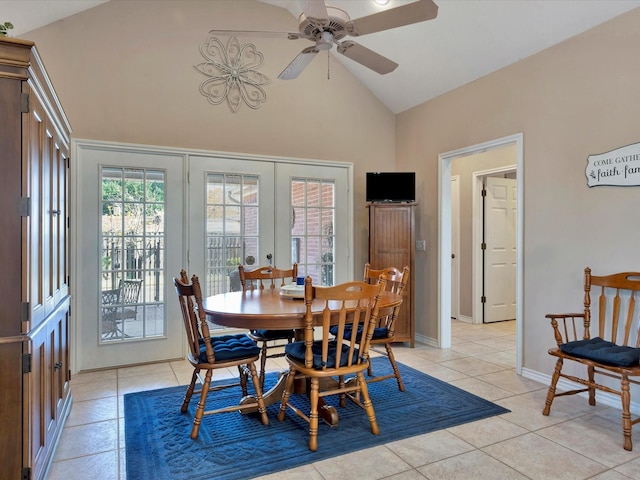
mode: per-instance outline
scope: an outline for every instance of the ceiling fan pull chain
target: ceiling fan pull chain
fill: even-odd
[[[327,79],[330,80],[330,57],[328,49],[327,52]]]

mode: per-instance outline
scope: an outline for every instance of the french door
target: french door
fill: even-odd
[[[305,164],[282,160],[240,157],[78,141],[75,145],[76,170],[75,231],[76,248],[73,297],[77,314],[72,321],[75,328],[75,371],[182,358],[185,350],[182,320],[171,281],[184,267],[189,275],[198,275],[206,296],[240,289],[237,268],[240,263],[248,267],[272,264],[283,269],[298,262],[300,275],[312,275],[315,284],[331,285],[351,279],[352,202],[349,197],[350,164]]]
[[[77,315],[74,325],[77,338],[75,348],[77,371],[180,358],[184,355],[181,316],[170,279],[178,275],[183,264],[183,239],[182,224],[184,180],[183,156],[161,152],[142,152],[125,148],[93,147],[84,145],[77,148],[76,176],[77,194],[76,216],[76,275],[73,294]]]
[[[283,250],[279,255],[290,259],[289,263],[298,263],[298,275],[311,276],[315,285],[332,285],[352,279],[350,252],[351,241],[349,224],[348,171],[344,168],[329,166],[280,163],[276,165],[276,182],[278,186],[276,190],[276,244]]]
[[[206,296],[240,289],[237,268],[240,263],[249,268],[266,265],[287,268],[294,262],[299,264],[299,274],[312,276],[317,284],[332,285],[350,278],[349,263],[349,229],[348,169],[343,166],[333,167],[282,162],[251,160],[213,156],[190,156],[189,164],[189,268],[202,279]]]
[[[205,296],[241,289],[236,273],[240,263],[249,267],[263,265],[275,261],[274,208],[274,168],[272,162],[234,159],[214,156],[190,156],[189,163],[189,273],[198,275]]]

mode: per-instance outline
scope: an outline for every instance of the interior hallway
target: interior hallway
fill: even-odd
[[[452,349],[440,350],[419,344],[413,349],[399,345],[393,347],[398,361],[508,408],[511,413],[371,448],[364,456],[362,451],[345,455],[354,455],[357,468],[350,462],[331,459],[262,477],[261,480],[282,480],[304,478],[312,480],[379,479],[408,480],[473,478],[477,479],[592,479],[607,480],[640,479],[640,439],[636,440],[636,449],[629,453],[622,448],[622,434],[619,410],[604,406],[589,407],[586,398],[564,397],[555,400],[549,418],[541,414],[548,386],[515,375],[515,321],[481,325],[473,325],[452,321]],[[182,361],[80,374],[72,378],[73,406],[48,476],[48,480],[71,480],[92,478],[102,480],[125,479],[123,395],[130,392],[188,384],[192,370],[187,361]],[[282,369],[286,365],[283,359],[270,360],[270,369]]]

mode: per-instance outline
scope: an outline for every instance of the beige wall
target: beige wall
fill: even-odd
[[[437,225],[438,193],[437,164],[438,154],[521,132],[524,138],[524,166],[522,174],[524,197],[524,330],[524,367],[547,374],[552,372],[552,360],[545,352],[554,342],[544,315],[548,312],[581,310],[583,270],[586,265],[601,273],[640,269],[637,242],[640,196],[640,187],[587,187],[585,169],[587,156],[640,141],[638,114],[640,110],[640,64],[637,60],[640,49],[640,8],[629,13],[502,70],[398,115],[397,120],[397,160],[399,169],[416,168],[418,175],[418,200],[421,204],[418,237],[427,239],[429,251],[416,266],[416,291],[417,331],[433,338],[437,331]]]
[[[300,158],[353,162],[355,181],[354,201],[356,221],[354,271],[361,271],[368,254],[367,219],[364,197],[365,171],[395,169],[395,117],[334,58],[330,60],[330,79],[327,79],[327,56],[320,53],[296,81],[281,81],[276,77],[302,49],[310,45],[306,40],[290,41],[285,38],[239,37],[241,43],[254,43],[266,58],[260,71],[272,80],[266,87],[267,101],[256,111],[243,104],[235,115],[227,105],[212,106],[198,89],[206,77],[193,67],[204,61],[198,48],[212,29],[245,29],[283,31],[296,30],[297,22],[286,10],[252,0],[180,1],[112,0],[102,5],[24,35],[26,39],[35,41],[71,123],[74,137],[78,138]]]

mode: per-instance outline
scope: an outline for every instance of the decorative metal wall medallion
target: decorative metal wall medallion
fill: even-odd
[[[200,51],[206,62],[194,66],[209,78],[202,82],[200,86],[200,91],[212,105],[219,105],[226,100],[231,109],[235,114],[242,102],[254,110],[266,101],[266,93],[262,86],[268,84],[271,79],[257,70],[262,66],[264,58],[262,53],[257,51],[255,45],[249,43],[241,45],[235,36],[229,38],[226,47],[216,36],[210,36],[206,42],[200,45]]]

